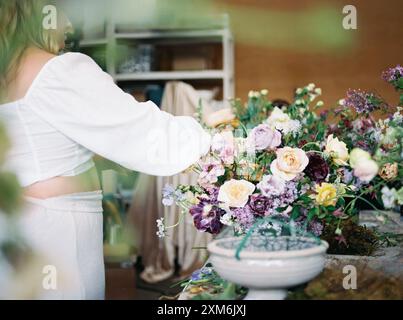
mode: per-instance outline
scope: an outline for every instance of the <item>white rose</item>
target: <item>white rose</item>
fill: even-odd
[[[249,196],[253,193],[255,189],[255,185],[245,180],[239,180],[231,179],[222,185],[219,190],[218,196],[218,200],[230,207],[244,207],[249,200]]]
[[[273,129],[281,130],[283,134],[286,134],[293,131],[297,131],[300,127],[300,124],[298,120],[292,120],[289,116],[289,115],[285,113],[280,109],[276,106],[271,113],[271,114],[267,120],[267,124]]]
[[[347,161],[349,157],[349,155],[347,147],[345,143],[341,141],[339,141],[337,137],[335,138],[334,139],[333,134],[332,134],[328,136],[326,145],[325,149],[325,153],[332,157],[333,158],[333,162],[337,165],[347,165]]]
[[[350,158],[349,162],[351,167],[354,168],[361,162],[366,160],[370,160],[371,159],[371,155],[366,151],[363,150],[359,148],[354,148],[350,153]]]
[[[359,162],[356,165],[353,172],[354,176],[358,177],[361,180],[365,182],[370,182],[377,174],[379,170],[379,166],[378,165],[375,161],[371,159],[367,159]]]

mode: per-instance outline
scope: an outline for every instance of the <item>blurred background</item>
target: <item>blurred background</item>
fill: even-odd
[[[284,1],[278,0],[178,0],[164,1],[152,0],[142,1],[138,0],[100,1],[79,1],[71,0],[72,21],[76,21],[76,26],[80,25],[80,20],[84,19],[87,30],[95,28],[102,21],[101,15],[111,16],[113,11],[116,22],[127,26],[131,24],[134,28],[164,29],[187,28],[203,28],[220,24],[219,19],[214,22],[214,16],[227,15],[229,27],[234,39],[234,70],[235,96],[244,98],[250,89],[269,88],[273,96],[291,98],[295,87],[314,81],[327,93],[323,98],[326,103],[332,104],[345,94],[346,89],[359,86],[369,89],[377,89],[388,100],[394,97],[393,88],[382,82],[379,75],[384,68],[401,62],[402,40],[401,16],[402,2],[398,0],[390,0],[383,2],[372,0],[355,0],[347,2],[340,0],[321,1],[317,0]],[[357,30],[344,30],[342,22],[345,15],[342,10],[345,5],[354,5],[357,10]]]
[[[402,0],[352,0],[347,2],[340,0],[168,0],[70,0],[60,3],[71,22],[74,32],[69,35],[67,51],[76,51],[90,55],[102,68],[112,76],[117,85],[140,101],[152,100],[164,110],[179,115],[196,113],[200,98],[206,108],[219,109],[228,105],[228,99],[238,97],[245,100],[250,90],[268,89],[270,99],[292,100],[295,89],[313,82],[322,89],[325,109],[333,108],[349,88],[359,88],[376,92],[389,101],[397,101],[397,96],[392,87],[380,79],[381,71],[402,63],[403,41],[403,30],[401,26]],[[107,274],[107,299],[154,299],[164,296],[175,296],[181,289],[171,285],[181,280],[205,260],[205,251],[193,249],[204,246],[209,240],[208,236],[197,234],[190,220],[163,241],[156,237],[156,219],[165,216],[168,221],[175,222],[178,211],[161,207],[161,188],[166,183],[178,183],[191,177],[180,175],[170,179],[151,177],[130,172],[98,157],[97,166],[104,192],[105,257]],[[0,186],[7,196],[0,198],[0,207],[5,213],[17,208],[18,198],[14,180],[0,177]],[[343,29],[343,19],[348,15],[342,11],[345,5],[354,5],[357,15],[357,29]],[[2,239],[0,231],[0,241],[7,244],[6,249],[16,240]],[[6,283],[6,276],[0,277],[0,285]]]

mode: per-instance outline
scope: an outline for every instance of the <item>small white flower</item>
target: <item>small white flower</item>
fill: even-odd
[[[221,215],[220,221],[223,225],[232,226],[234,223],[234,218],[232,214],[231,213],[227,213],[222,216]]]
[[[398,111],[393,114],[393,120],[398,123],[401,123],[403,120],[403,115],[401,114],[401,110],[402,109],[398,108]]]
[[[260,95],[260,93],[256,91],[249,91],[248,97],[251,98],[258,98]]]
[[[275,107],[266,122],[271,127],[280,131],[284,134],[286,134],[292,132],[297,132],[300,128],[300,124],[298,120],[292,120],[287,113],[285,113],[280,109],[277,107]]]
[[[340,106],[344,106],[345,104],[345,99],[340,99],[338,102],[338,103]]]
[[[324,103],[323,101],[318,101],[316,105],[318,106],[316,107],[321,107],[325,104]]]
[[[156,221],[158,229],[158,232],[157,230],[156,235],[160,238],[164,238],[166,235],[166,228],[164,222],[164,218],[159,218],[161,219],[157,219]]]
[[[298,95],[302,94],[303,90],[302,88],[298,88],[296,91],[297,96]]]
[[[315,84],[314,83],[310,83],[307,87],[307,88],[309,91],[313,91],[315,88]]]
[[[313,91],[318,95],[321,95],[322,93],[322,89],[321,88],[317,88]]]
[[[269,92],[267,89],[262,89],[264,90],[261,90],[260,94],[261,92],[261,95],[267,96]]]
[[[381,190],[382,195],[381,197],[385,208],[390,209],[394,207],[395,206],[396,196],[396,189],[392,188],[393,189],[390,189],[386,186],[384,186]]]
[[[303,104],[303,100],[299,99],[298,98],[295,102],[296,105],[299,105]]]

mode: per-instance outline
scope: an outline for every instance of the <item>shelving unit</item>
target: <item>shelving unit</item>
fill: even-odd
[[[82,39],[80,42],[80,50],[88,53],[92,50],[101,48],[105,52],[103,62],[105,71],[109,73],[118,85],[124,87],[127,82],[142,85],[151,84],[157,82],[160,84],[172,80],[178,80],[194,82],[201,81],[209,81],[214,82],[214,85],[222,88],[222,98],[225,100],[234,96],[234,55],[233,38],[229,26],[228,16],[222,16],[221,19],[220,27],[201,29],[191,29],[187,27],[186,29],[130,30],[125,29],[123,32],[117,23],[110,22],[106,23],[105,32],[105,36],[97,39]],[[146,43],[150,43],[156,45],[172,46],[179,45],[194,46],[194,47],[212,44],[220,46],[222,67],[217,69],[169,71],[165,70],[161,71],[157,70],[149,72],[123,73],[119,73],[116,59],[116,55],[122,42],[133,47],[139,44]]]

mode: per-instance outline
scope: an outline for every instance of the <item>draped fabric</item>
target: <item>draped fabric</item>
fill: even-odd
[[[162,189],[166,183],[176,186],[182,184],[193,184],[197,181],[194,173],[181,173],[170,177],[154,177],[142,174],[139,179],[137,186],[134,192],[133,203],[130,209],[129,216],[135,227],[137,237],[138,253],[142,256],[145,269],[140,276],[146,281],[152,283],[161,281],[172,276],[175,270],[175,262],[176,260],[183,275],[202,265],[206,258],[206,251],[194,248],[205,247],[211,238],[208,234],[198,232],[193,225],[193,218],[187,213],[177,228],[169,229],[167,238],[159,239],[156,235],[156,219],[164,217],[167,226],[176,224],[181,214],[180,210],[177,206],[167,207],[162,206]],[[199,97],[197,91],[188,84],[181,82],[168,82],[165,89],[161,107],[163,111],[177,115],[193,116],[199,103]]]

